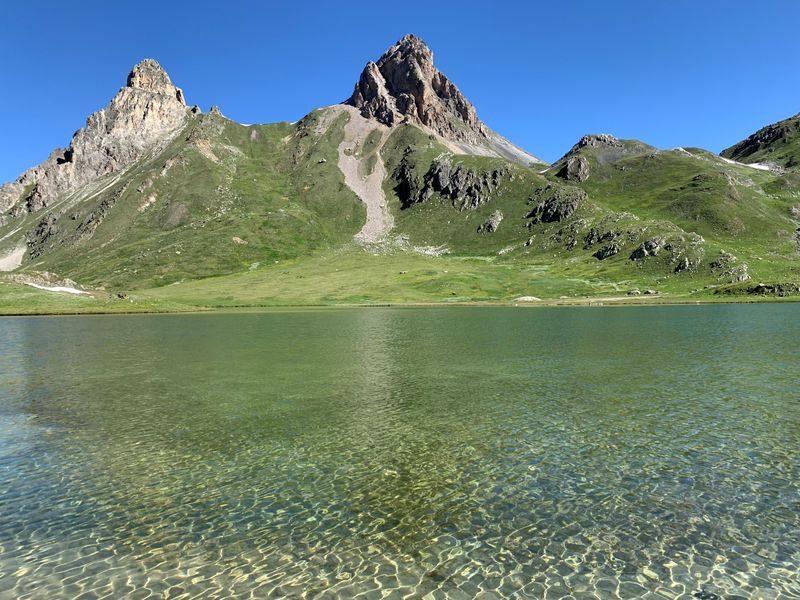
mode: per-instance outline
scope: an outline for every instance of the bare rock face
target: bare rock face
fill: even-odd
[[[620,140],[609,134],[590,134],[582,137],[573,147],[569,152],[573,153],[582,148],[588,147],[597,148],[617,148],[621,149],[625,146]]]
[[[90,116],[85,127],[76,132],[67,150],[57,149],[41,164],[25,172],[16,181],[0,186],[0,210],[4,213],[11,209],[12,216],[27,212],[34,212],[52,204],[55,200],[102,176],[121,171],[153,150],[166,146],[186,123],[188,112],[182,91],[173,85],[168,75],[155,60],[145,59],[134,67],[128,77],[127,85],[120,90],[106,107]]]
[[[370,62],[364,69],[352,95],[345,103],[359,109],[365,118],[374,118],[389,127],[407,121],[426,126],[443,137],[457,141],[478,144],[489,138],[489,130],[478,118],[473,106],[456,87],[433,65],[433,53],[420,39],[412,35],[407,35],[385,53],[377,63]]]
[[[422,177],[416,176],[406,160],[401,161],[393,175],[396,185],[394,189],[401,201],[401,206],[405,209],[417,203],[424,202],[437,193],[450,200],[454,208],[461,210],[477,208],[488,202],[501,184],[511,176],[510,168],[504,167],[487,171],[474,170],[452,160],[452,156],[444,155],[434,160],[429,169]]]
[[[504,217],[502,211],[496,209],[489,217],[486,221],[477,228],[477,233],[492,233],[496,232],[498,228]]]
[[[528,227],[542,223],[560,222],[567,219],[573,215],[580,205],[587,197],[587,193],[578,187],[566,186],[557,186],[550,183],[535,190],[527,203],[534,206],[525,217],[532,220],[528,223]]]
[[[752,155],[757,155],[762,162],[766,159],[768,164],[772,163],[780,167],[793,168],[798,166],[798,157],[790,150],[794,145],[796,149],[797,140],[800,135],[800,113],[790,118],[764,127],[744,140],[720,152],[721,156],[737,161],[747,163],[753,161]]]
[[[589,164],[586,158],[582,156],[570,156],[556,175],[559,177],[571,181],[583,182],[589,178],[590,174],[590,169]]]

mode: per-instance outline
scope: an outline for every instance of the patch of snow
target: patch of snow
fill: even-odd
[[[541,299],[537,297],[533,296],[521,296],[514,299],[514,302],[536,302],[541,301]]]
[[[722,161],[734,165],[744,167],[752,168],[757,170],[766,171],[771,171],[772,169],[767,165],[760,163],[743,163],[739,162],[720,156],[719,157]]]
[[[45,286],[37,284],[31,283],[26,283],[26,285],[39,289],[47,291],[56,292],[62,292],[79,295],[84,294],[88,294],[88,292],[71,287],[59,286]]]

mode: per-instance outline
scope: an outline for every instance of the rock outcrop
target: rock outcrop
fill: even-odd
[[[16,181],[0,186],[0,211],[5,212],[12,208],[12,216],[27,212],[34,212],[52,204],[55,200],[100,177],[121,171],[154,149],[166,146],[185,124],[189,114],[182,91],[173,85],[168,75],[155,60],[145,59],[134,67],[128,76],[127,85],[120,90],[106,107],[90,116],[85,127],[76,132],[67,150],[57,149],[41,164],[25,172]]]
[[[407,35],[384,53],[377,63],[371,61],[365,66],[351,96],[345,103],[358,109],[365,118],[374,119],[390,127],[403,123],[411,123],[430,131],[442,140],[451,144],[451,148],[462,153],[502,157],[525,165],[542,162],[490,130],[478,117],[474,107],[454,84],[434,66],[432,50],[415,35]]]
[[[443,137],[470,143],[480,143],[488,138],[488,128],[478,119],[475,109],[452,82],[434,67],[432,51],[418,37],[407,35],[383,54],[377,63],[369,62],[364,69],[352,95],[345,103],[356,107],[365,118],[373,118],[390,127],[406,120],[426,126]]]
[[[570,181],[582,182],[588,179],[590,174],[590,169],[588,161],[584,156],[571,156],[566,161],[556,175],[561,178]]]
[[[526,216],[530,220],[528,227],[541,223],[560,222],[572,216],[579,206],[587,197],[586,193],[580,188],[569,186],[560,186],[552,184],[548,184],[535,190],[527,203],[534,205]]]
[[[757,285],[750,287],[746,290],[748,294],[765,296],[772,295],[782,297],[797,295],[800,295],[800,285],[793,283],[758,283]]]
[[[407,160],[401,161],[393,175],[396,182],[395,190],[404,208],[408,208],[414,204],[428,200],[434,193],[438,193],[451,201],[453,206],[459,210],[476,208],[488,202],[503,180],[510,177],[511,171],[509,166],[487,171],[471,169],[458,162],[454,162],[451,156],[445,155],[434,160],[429,169],[422,178],[415,174]]]
[[[496,209],[489,217],[486,221],[477,228],[477,233],[492,233],[496,232],[498,228],[504,217],[502,211]]]
[[[630,256],[630,260],[642,260],[650,256],[657,256],[660,251],[665,247],[666,243],[662,237],[657,236],[646,240],[637,247]]]
[[[750,279],[749,269],[747,263],[738,263],[737,257],[721,249],[719,256],[710,264],[711,271],[717,275],[718,280],[733,283],[739,283],[747,281]]]
[[[580,182],[586,181],[592,175],[592,166],[602,166],[614,163],[626,157],[634,156],[656,152],[656,148],[635,140],[620,140],[608,134],[591,134],[584,136],[558,161],[553,165],[552,169],[558,177],[566,180]],[[588,157],[592,158],[591,162]]]

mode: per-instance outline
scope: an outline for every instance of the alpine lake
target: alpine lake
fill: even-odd
[[[182,315],[0,318],[0,599],[179,598],[578,598],[800,598],[800,304],[581,308],[493,308],[485,307],[314,309]]]

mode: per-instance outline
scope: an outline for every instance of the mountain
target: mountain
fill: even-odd
[[[474,107],[451,81],[434,66],[432,51],[415,35],[407,35],[384,53],[377,63],[369,62],[364,69],[351,96],[345,103],[357,108],[364,118],[373,118],[390,127],[402,123],[411,123],[435,135],[440,142],[457,153],[501,157],[525,165],[537,164],[543,162],[492,131],[480,120]]]
[[[800,113],[792,117],[770,125],[761,129],[744,140],[727,149],[722,151],[721,155],[726,158],[745,163],[762,163],[788,169],[800,169]]]
[[[661,150],[638,140],[621,140],[607,134],[586,135],[550,167],[493,132],[478,118],[476,109],[434,65],[432,52],[416,37],[407,35],[364,69],[347,101],[316,110],[295,123],[244,125],[228,120],[216,106],[206,113],[186,105],[184,95],[157,62],[148,58],[133,68],[124,87],[75,134],[69,146],[0,188],[0,270],[11,272],[0,279],[0,311],[40,310],[45,292],[19,286],[29,284],[88,292],[74,299],[84,310],[116,310],[118,298],[136,298],[135,305],[149,309],[206,306],[385,302],[502,301],[531,296],[572,301],[588,297],[624,297],[646,291],[670,299],[707,298],[717,294],[792,294],[800,290],[800,178],[787,152],[795,138],[791,123],[778,124],[779,134],[761,135],[757,152],[735,151],[721,157],[696,147]],[[781,161],[747,164],[772,148]]]
[[[59,197],[74,191],[102,176],[120,172],[148,154],[163,149],[185,125],[190,111],[186,107],[182,91],[173,85],[169,77],[155,60],[147,59],[134,67],[128,76],[127,85],[120,90],[106,107],[90,116],[85,127],[76,132],[67,150],[56,149],[45,162],[22,174],[17,181],[0,187],[0,210],[4,211],[13,206],[19,211],[35,212],[55,202]]]

